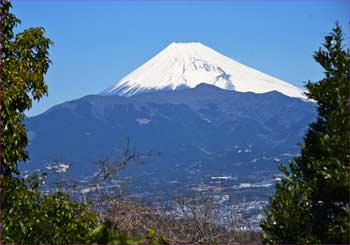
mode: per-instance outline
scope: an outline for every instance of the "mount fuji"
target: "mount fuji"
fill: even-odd
[[[141,197],[150,202],[165,200],[176,193],[193,195],[193,191],[212,197],[223,190],[234,201],[247,196],[247,200],[266,202],[267,198],[274,192],[273,178],[279,174],[278,166],[300,153],[298,146],[310,122],[314,121],[317,115],[316,104],[309,100],[305,100],[301,89],[234,61],[199,43],[173,43],[160,53],[101,94],[97,95],[89,95],[57,105],[39,115],[25,120],[29,142],[27,150],[29,154],[30,164],[21,164],[21,172],[27,174],[51,171],[57,162],[61,166],[69,166],[69,172],[63,174],[77,178],[79,188],[85,188],[94,183],[98,161],[106,159],[116,163],[125,158],[125,144],[131,141],[131,147],[137,152],[156,152],[149,157],[141,158],[127,166],[118,176],[123,186],[128,186],[125,193]],[[240,188],[240,183],[250,183],[252,188]],[[50,173],[54,182],[56,173]],[[262,211],[254,209],[254,215]],[[231,201],[221,205],[231,205]]]
[[[151,91],[164,90],[177,90],[187,88],[193,88],[202,83],[209,84],[227,90],[234,90],[240,92],[266,93],[275,90],[287,96],[305,99],[304,91],[297,87],[259,71],[242,64],[198,42],[192,43],[172,43],[158,54],[114,84],[102,92],[101,95],[119,95],[130,96]]]

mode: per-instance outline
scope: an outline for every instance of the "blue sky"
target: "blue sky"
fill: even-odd
[[[200,42],[240,62],[298,86],[302,86],[304,81],[322,79],[322,69],[312,58],[313,52],[323,43],[323,38],[338,21],[346,32],[346,38],[349,38],[350,2],[345,0],[331,1],[322,0],[318,1],[215,1],[132,1],[23,1],[13,1],[13,11],[22,21],[22,25],[18,27],[17,32],[32,26],[41,26],[45,28],[48,36],[55,42],[49,53],[53,63],[50,67],[46,79],[49,89],[49,96],[34,104],[28,115],[36,115],[59,103],[81,97],[85,95],[98,93],[130,72],[163,49],[172,42]]]

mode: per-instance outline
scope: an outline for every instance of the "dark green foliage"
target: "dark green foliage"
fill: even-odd
[[[17,165],[18,161],[25,161],[28,157],[25,148],[28,142],[26,131],[22,121],[24,120],[25,116],[24,112],[32,107],[32,99],[39,100],[42,96],[47,94],[47,86],[44,81],[44,75],[46,74],[50,61],[48,57],[48,50],[52,40],[45,37],[43,28],[31,28],[16,35],[13,32],[13,28],[21,21],[10,13],[11,3],[6,0],[1,8],[3,18],[2,23],[2,76],[1,81],[2,87],[1,106],[2,128],[2,172],[5,176],[9,176],[14,173],[18,175]]]
[[[47,196],[39,191],[38,177],[34,177],[29,183],[21,179],[14,178],[10,180],[6,178],[4,185],[5,190],[3,206],[6,207],[3,218],[4,234],[3,239],[3,243],[19,243],[23,244],[54,243],[64,244],[71,243],[84,243],[88,234],[97,224],[97,218],[94,212],[89,211],[88,207],[80,203],[69,200],[69,196],[63,192],[58,192]]]
[[[44,76],[47,71],[49,64],[48,52],[51,41],[45,37],[43,28],[31,28],[14,36],[13,29],[20,21],[14,15],[10,13],[11,3],[5,0],[0,9],[2,16],[2,62],[1,84],[2,90],[0,95],[1,103],[1,124],[2,134],[1,143],[2,147],[1,158],[2,162],[0,178],[2,182],[1,189],[2,218],[3,230],[1,243],[81,243],[97,223],[97,216],[86,206],[70,200],[68,195],[62,192],[46,195],[39,191],[40,179],[34,176],[29,183],[18,176],[17,163],[28,159],[25,149],[28,142],[26,131],[23,121],[25,117],[24,112],[32,107],[32,99],[39,100],[42,96],[47,94],[47,86],[44,81]]]
[[[289,171],[285,166],[280,168],[287,176],[282,182],[276,186],[276,195],[270,199],[271,208],[267,215],[267,219],[261,224],[264,230],[263,241],[269,243],[350,243],[349,234],[350,227],[349,222],[349,206],[350,128],[350,112],[349,103],[350,88],[349,83],[350,57],[349,50],[344,50],[342,43],[342,31],[338,23],[330,34],[325,37],[324,48],[320,48],[313,57],[325,69],[325,78],[316,83],[308,82],[306,86],[308,90],[307,96],[318,103],[318,111],[319,115],[316,121],[310,125],[309,129],[305,136],[300,155],[291,162]]]

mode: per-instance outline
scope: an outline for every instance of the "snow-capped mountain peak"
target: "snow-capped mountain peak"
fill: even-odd
[[[291,97],[305,98],[303,92],[300,88],[251,68],[223,55],[208,47],[198,42],[186,43],[177,43],[173,42],[158,54],[132,72],[110,87],[101,93],[105,95],[111,95],[115,94],[129,96],[155,90],[172,90],[186,88],[192,88],[202,83],[211,84],[223,89],[234,90],[241,92],[249,92],[262,93],[275,90]]]

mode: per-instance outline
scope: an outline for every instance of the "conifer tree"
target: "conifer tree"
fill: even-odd
[[[318,117],[310,126],[304,138],[304,143],[301,147],[301,154],[289,163],[289,168],[282,166],[281,170],[287,175],[280,184],[276,184],[276,193],[270,200],[270,206],[266,220],[262,221],[263,235],[263,242],[268,243],[350,243],[349,234],[349,181],[350,153],[350,81],[349,77],[350,63],[349,49],[345,50],[343,46],[343,34],[338,22],[330,34],[325,37],[323,47],[314,53],[314,58],[324,69],[324,78],[318,82],[310,82],[306,84],[308,98],[317,103]]]

